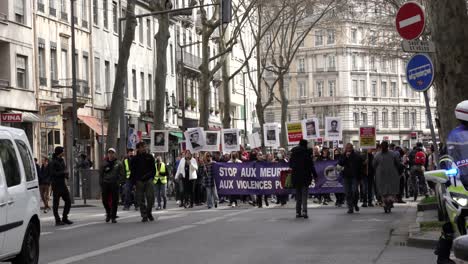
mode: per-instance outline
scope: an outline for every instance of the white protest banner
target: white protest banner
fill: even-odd
[[[234,151],[240,151],[240,138],[239,129],[223,129],[222,132],[222,148],[223,152],[228,153]]]
[[[201,150],[206,151],[219,151],[220,141],[220,131],[205,131],[205,147]]]
[[[265,146],[267,147],[278,148],[280,144],[279,131],[279,124],[277,123],[268,123],[264,124],[264,134]]]
[[[341,118],[337,117],[326,117],[325,120],[325,140],[328,141],[338,140],[338,141],[342,140],[342,122]]]
[[[202,150],[205,146],[205,138],[203,129],[199,128],[191,128],[184,132],[184,133],[186,141],[186,145],[187,149],[194,153],[196,153]]]
[[[309,118],[311,119],[306,119],[302,121],[302,127],[303,139],[309,140],[314,139],[318,139],[316,138],[320,137],[319,127],[319,123],[317,118]]]
[[[261,143],[260,136],[258,132],[254,132],[256,133],[250,134],[249,133],[248,138],[250,145],[250,146],[252,149],[261,147]]]

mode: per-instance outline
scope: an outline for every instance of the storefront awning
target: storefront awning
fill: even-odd
[[[103,135],[106,136],[107,134],[107,124],[102,124],[100,119],[96,118],[97,117],[88,116],[78,115],[78,118],[82,121],[90,128],[96,133],[99,135]]]
[[[43,123],[47,122],[47,120],[41,116],[37,114],[30,112],[25,112],[14,110],[13,110],[9,112],[11,113],[18,114],[22,114],[22,118],[23,122],[32,122]]]

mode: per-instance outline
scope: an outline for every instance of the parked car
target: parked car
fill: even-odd
[[[40,199],[37,173],[33,158],[32,152],[26,135],[23,130],[0,126],[0,261],[10,261],[15,264],[38,264],[39,255],[40,221],[39,217],[40,211]]]
[[[425,172],[425,176],[426,180],[434,182],[436,184],[435,189],[436,196],[438,203],[438,216],[440,221],[450,221],[458,235],[466,235],[468,227],[468,191],[460,179],[459,170],[452,160],[450,156],[442,156],[438,165],[443,169]]]

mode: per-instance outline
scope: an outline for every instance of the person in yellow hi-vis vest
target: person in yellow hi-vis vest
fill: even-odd
[[[161,156],[156,157],[156,173],[153,181],[154,185],[154,190],[157,200],[157,210],[166,209],[167,199],[166,195],[167,181],[167,174],[168,176],[166,165],[162,160]],[[161,208],[161,199],[163,201],[163,205]]]
[[[124,206],[123,210],[129,210],[130,207],[133,203],[135,207],[135,210],[138,210],[138,207],[133,190],[134,186],[130,178],[131,174],[131,170],[130,166],[131,160],[135,155],[134,149],[128,149],[126,158],[123,161],[123,163],[125,171],[125,184],[123,194]]]

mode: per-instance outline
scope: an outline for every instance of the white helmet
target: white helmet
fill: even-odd
[[[468,100],[467,100],[460,102],[456,107],[455,111],[455,115],[458,120],[468,121]]]

